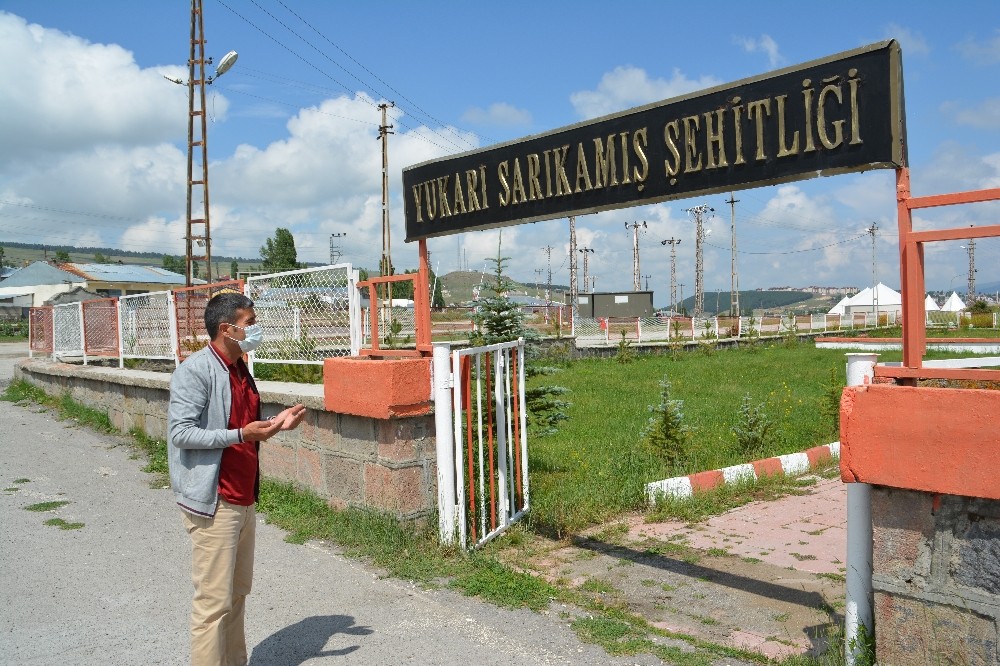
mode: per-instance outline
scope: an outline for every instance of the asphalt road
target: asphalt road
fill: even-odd
[[[185,664],[188,660],[187,624],[191,592],[189,542],[170,491],[150,488],[150,479],[118,437],[96,434],[37,407],[0,403],[0,628],[0,663],[26,665]],[[254,589],[247,601],[247,636],[255,666],[310,664],[660,664],[651,655],[612,659],[600,648],[580,642],[555,608],[546,613],[503,610],[447,590],[424,590],[402,580],[388,578],[324,544],[295,545],[284,542],[284,532],[260,520]],[[26,344],[0,344],[0,390],[9,382],[16,358],[27,356]],[[66,505],[46,514],[24,510],[24,506],[52,500],[67,501]],[[52,517],[84,524],[80,529],[66,530],[43,524]]]

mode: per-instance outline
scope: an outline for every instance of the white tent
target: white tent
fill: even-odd
[[[828,314],[833,315],[844,315],[846,305],[850,302],[850,297],[845,296],[832,308],[829,310]]]
[[[882,283],[878,283],[875,289],[866,288],[851,298],[845,305],[845,314],[850,315],[857,313],[900,313],[902,301],[900,293],[888,287]]]
[[[925,301],[925,312],[939,311],[941,308],[937,304],[935,300],[929,295],[927,295]]]
[[[941,311],[954,312],[958,312],[966,309],[966,305],[957,294],[954,290],[952,293],[941,307]]]

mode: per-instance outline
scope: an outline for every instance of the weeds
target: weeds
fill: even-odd
[[[731,431],[735,436],[739,452],[748,460],[753,460],[761,458],[766,450],[769,438],[774,428],[774,424],[765,411],[765,406],[762,402],[754,407],[750,394],[746,394],[742,399],[737,422]]]
[[[44,525],[58,527],[63,530],[75,530],[84,527],[84,523],[80,522],[68,522],[60,518],[53,518],[48,520],[44,521]]]
[[[71,502],[64,500],[57,500],[55,501],[50,501],[33,504],[23,507],[25,510],[35,512],[45,512],[52,511],[68,504]]]

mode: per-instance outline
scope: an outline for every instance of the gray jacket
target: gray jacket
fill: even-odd
[[[239,429],[228,429],[232,400],[229,371],[207,345],[186,359],[174,372],[171,379],[168,412],[168,460],[172,490],[179,505],[190,513],[214,516],[217,504],[219,475],[223,450],[230,445],[239,442]]]

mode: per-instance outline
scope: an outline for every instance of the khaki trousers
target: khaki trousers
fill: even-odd
[[[244,666],[248,661],[244,630],[244,605],[246,595],[251,591],[255,537],[256,515],[254,506],[245,507],[231,504],[220,498],[215,517],[199,516],[183,512],[185,527],[192,540],[192,578],[195,590],[192,603],[191,630],[192,666]]]

